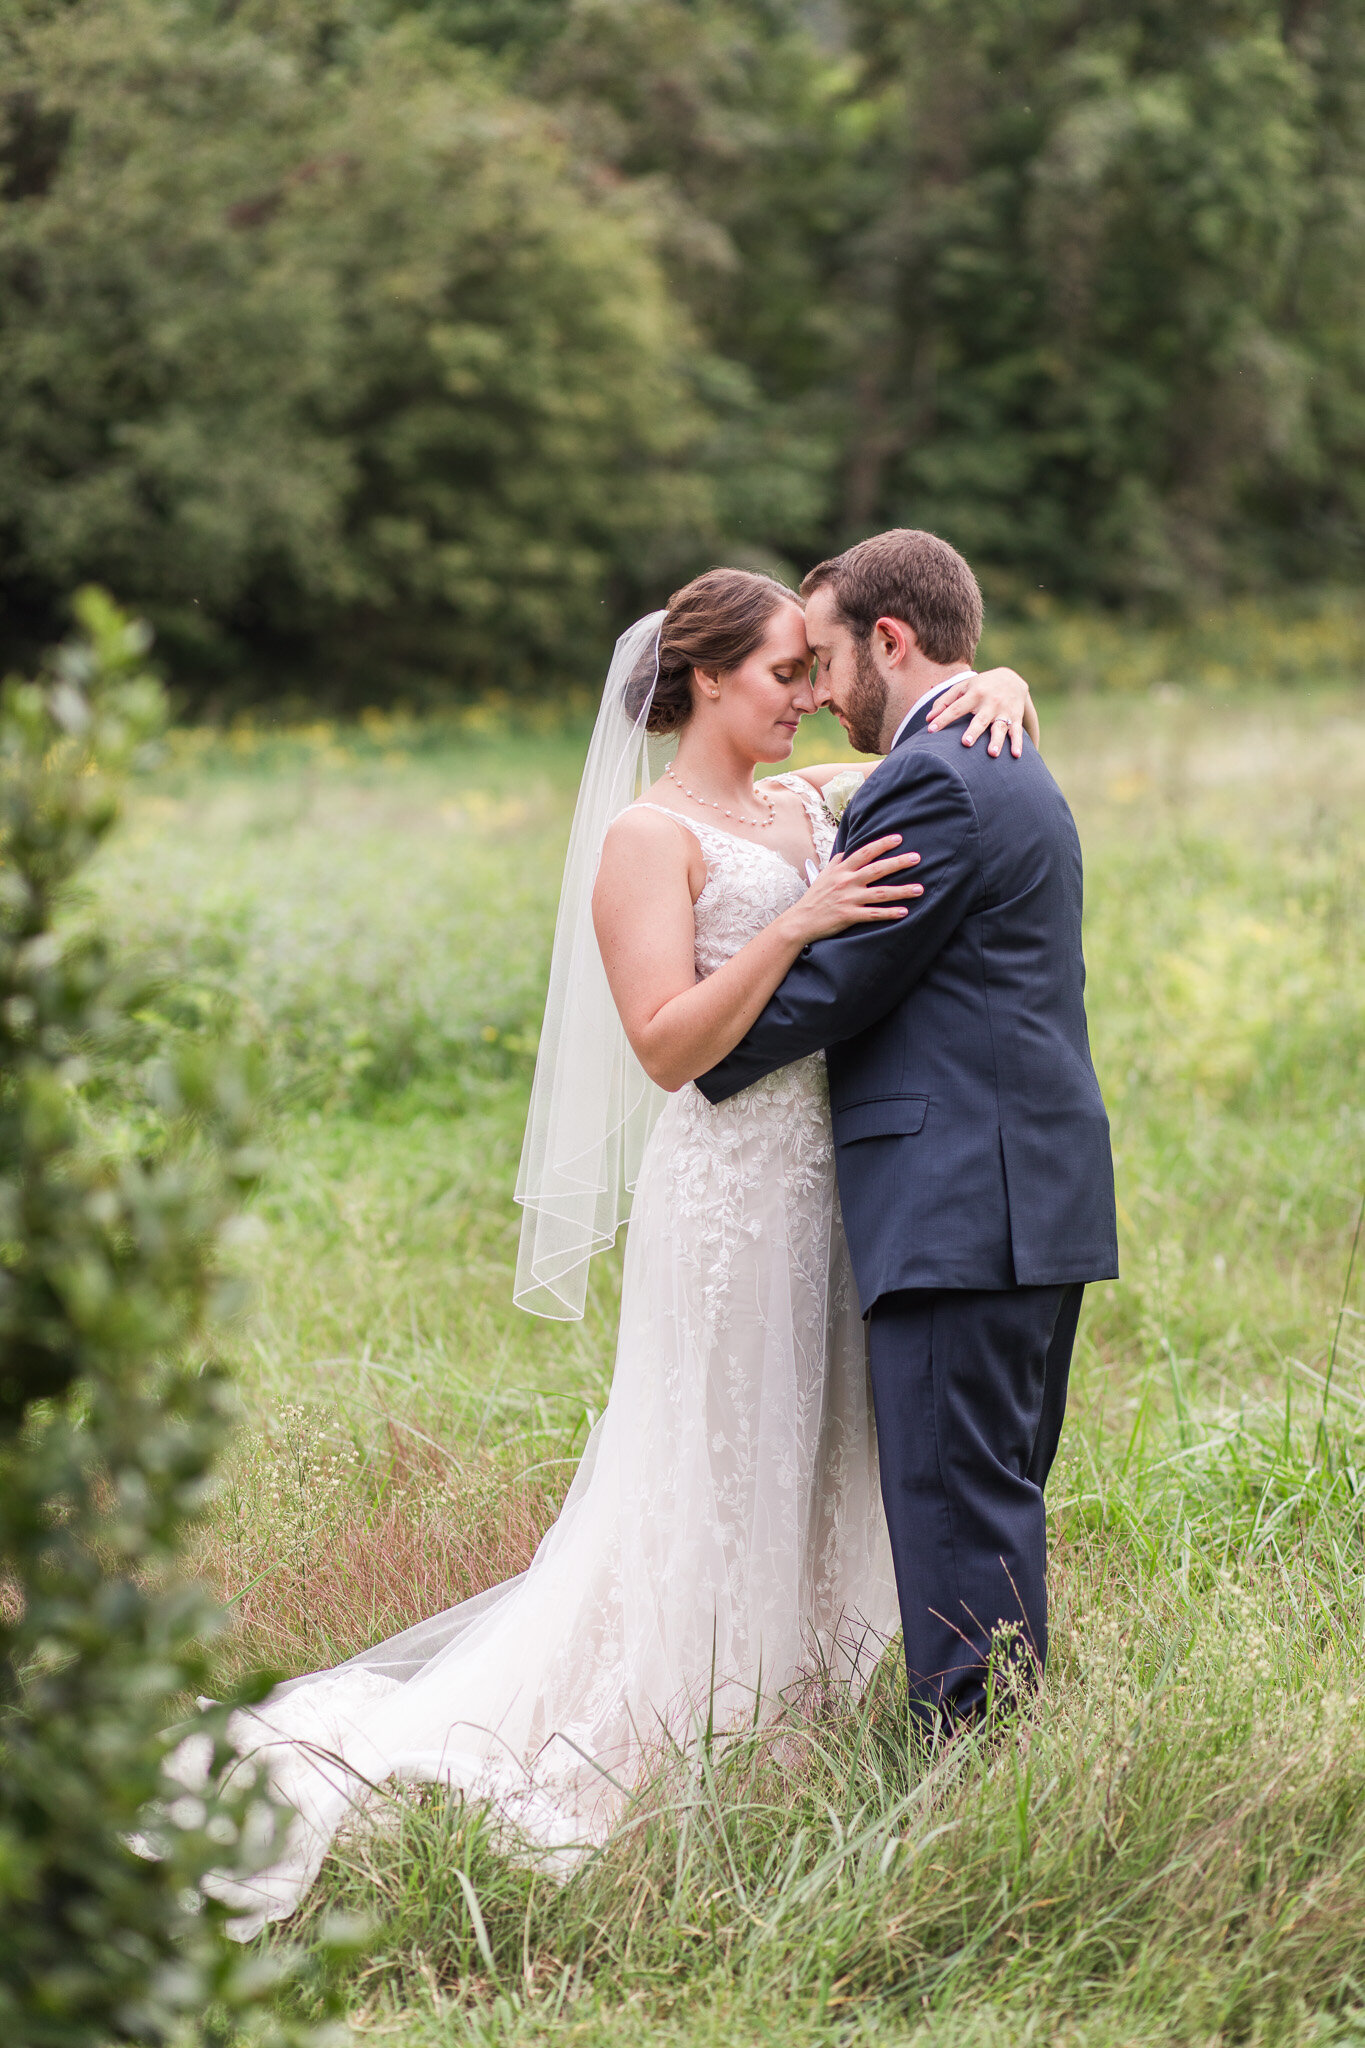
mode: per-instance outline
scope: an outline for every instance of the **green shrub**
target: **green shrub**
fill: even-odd
[[[102,2048],[113,2039],[160,2041],[252,2005],[271,1981],[225,1942],[219,1908],[195,1904],[195,1882],[208,1867],[248,1868],[248,1818],[269,1844],[268,1808],[171,1792],[161,1779],[167,1729],[203,1678],[217,1611],[176,1569],[187,1531],[197,1519],[229,1421],[223,1378],[201,1350],[218,1280],[215,1249],[259,1163],[249,1137],[255,1083],[241,1065],[209,1048],[182,1054],[157,1076],[161,1132],[141,1157],[106,1143],[82,1102],[82,1084],[136,993],[136,980],[97,933],[64,941],[53,924],[75,877],[117,817],[116,777],[161,720],[163,693],[144,668],[147,635],[91,591],[77,604],[85,635],[64,647],[39,681],[9,680],[0,699],[0,2028],[23,2048]]]

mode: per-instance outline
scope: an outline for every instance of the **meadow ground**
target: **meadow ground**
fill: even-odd
[[[893,1659],[862,1704],[822,1696],[782,1733],[660,1777],[622,1838],[564,1887],[500,1861],[479,1819],[432,1796],[400,1803],[384,1833],[341,1844],[301,1933],[328,1907],[366,1908],[375,1924],[344,1979],[354,2026],[415,2048],[451,2042],[730,2043],[1365,2041],[1365,1502],[1365,1255],[1346,1284],[1365,1182],[1365,694],[1339,686],[1231,693],[1160,688],[1043,702],[1045,753],[1075,809],[1086,854],[1090,1022],[1116,1140],[1124,1276],[1087,1299],[1062,1462],[1053,1482],[1055,1652],[1044,1690],[1002,1736],[949,1752],[924,1778],[908,1770]],[[272,1168],[238,1244],[257,1302],[231,1334],[247,1423],[202,1543],[201,1565],[233,1605],[224,1671],[263,1661],[289,1671],[324,1663],[523,1566],[554,1509],[609,1382],[618,1265],[601,1259],[583,1324],[536,1323],[511,1307],[515,1167],[582,733],[503,733],[490,713],[436,725],[381,718],[277,736],[180,734],[100,864],[88,910],[161,964],[135,1057],[177,1032],[222,1026],[260,1038],[276,1081]],[[802,735],[808,760],[835,750],[828,730]]]

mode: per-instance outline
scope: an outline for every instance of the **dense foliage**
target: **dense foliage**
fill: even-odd
[[[484,680],[523,680],[561,641],[589,629],[605,568],[643,533],[659,541],[696,494],[666,488],[672,452],[685,425],[662,286],[631,196],[591,196],[538,114],[499,95],[467,58],[401,28],[356,45],[345,67],[320,65],[292,37],[231,29],[214,35],[146,0],[114,0],[67,13],[26,39],[38,92],[81,109],[48,189],[5,209],[0,357],[1,523],[15,538],[14,569],[34,593],[67,585],[94,563],[122,594],[148,603],[180,655],[220,666],[251,653],[293,663],[320,657],[336,681],[377,661]]]
[[[215,1281],[215,1246],[240,1190],[257,1172],[248,1132],[253,1089],[243,1068],[207,1049],[187,1052],[153,1076],[162,1142],[134,1154],[100,1130],[83,1105],[82,1086],[139,993],[113,949],[95,933],[59,939],[53,918],[117,813],[113,776],[160,718],[161,689],[145,672],[146,637],[95,593],[78,607],[88,636],[67,645],[38,682],[8,681],[0,705],[0,2027],[22,2048],[105,2048],[113,2040],[195,2039],[212,2012],[250,2007],[270,1982],[223,1939],[216,1907],[193,1907],[193,1884],[206,1869],[239,1864],[249,1831],[242,1799],[163,1795],[164,1732],[180,1715],[186,1690],[202,1687],[217,1609],[176,1570],[227,1426],[221,1373],[193,1356]],[[151,1825],[138,1854],[130,1840]]]
[[[607,622],[716,555],[790,567],[878,525],[903,520],[944,530],[978,562],[995,597],[1023,606],[1048,595],[1148,604],[1354,572],[1365,519],[1365,21],[1355,0],[848,0],[815,10],[794,0],[268,0],[214,12],[201,0],[5,0],[0,9],[0,621],[16,639],[47,633],[70,583],[96,573],[147,608],[184,670],[208,684],[253,672],[352,697],[533,682],[598,660]]]
[[[1315,573],[1352,562],[1360,542],[1365,300],[1361,293],[1362,87],[1365,82],[1365,16],[1351,3],[1283,7],[1227,0],[1191,7],[1178,0],[996,0],[963,8],[858,0],[868,75],[885,81],[881,108],[899,204],[881,210],[870,245],[868,304],[885,337],[854,438],[852,523],[911,516],[954,532],[968,552],[1051,589],[1123,597]]]

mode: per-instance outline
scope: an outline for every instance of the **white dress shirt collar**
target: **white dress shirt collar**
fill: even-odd
[[[971,667],[965,667],[923,692],[907,713],[897,728],[888,751],[893,750],[917,713],[926,705],[952,685],[976,673]]]

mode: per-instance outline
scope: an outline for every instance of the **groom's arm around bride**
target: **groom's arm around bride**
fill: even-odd
[[[1001,1623],[1039,1664],[1046,1651],[1045,1540],[1042,1488],[1057,1445],[1082,1284],[1118,1271],[1108,1125],[1090,1057],[1083,998],[1080,846],[1066,801],[1031,745],[1018,761],[962,747],[957,730],[929,731],[935,698],[972,659],[981,624],[980,593],[965,561],[936,537],[902,530],[860,545],[807,578],[807,628],[825,696],[862,752],[887,751],[846,809],[835,853],[895,831],[919,854],[923,893],[898,923],[846,931],[808,946],[744,1040],[696,1085],[715,1102],[811,1050],[826,1047],[841,1203],[869,1341],[886,1507],[897,1571],[912,1691],[926,1717],[957,1720],[981,1707],[990,1637]]]

